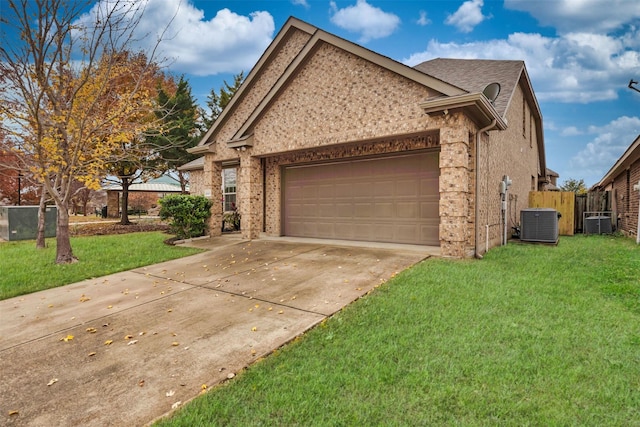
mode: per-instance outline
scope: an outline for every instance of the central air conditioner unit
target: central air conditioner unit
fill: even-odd
[[[521,210],[521,235],[520,239],[523,241],[549,243],[557,244],[559,233],[558,221],[559,215],[555,209],[548,208],[531,208]]]

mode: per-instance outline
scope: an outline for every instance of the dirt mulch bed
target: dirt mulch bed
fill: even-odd
[[[169,229],[168,225],[157,222],[144,222],[142,223],[133,223],[129,225],[121,225],[117,223],[99,223],[70,225],[70,234],[73,236],[110,235],[115,234],[123,234],[135,232],[168,231]]]

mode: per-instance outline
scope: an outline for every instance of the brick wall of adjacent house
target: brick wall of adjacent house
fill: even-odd
[[[479,223],[480,227],[479,240],[481,252],[485,250],[487,224],[489,231],[489,247],[499,245],[502,239],[501,212],[500,183],[504,175],[508,175],[513,182],[508,192],[507,227],[507,236],[510,237],[513,231],[511,227],[520,224],[520,210],[528,207],[528,196],[530,191],[537,190],[537,180],[540,173],[536,128],[531,111],[531,106],[526,102],[522,89],[517,86],[506,115],[508,127],[505,131],[490,131],[490,137],[483,136],[480,145],[480,172]]]
[[[615,199],[615,204],[617,219],[617,224],[620,231],[630,236],[636,236],[638,223],[639,192],[633,189],[633,186],[637,184],[640,180],[640,160],[637,160],[626,170],[617,176],[613,182],[612,194]]]

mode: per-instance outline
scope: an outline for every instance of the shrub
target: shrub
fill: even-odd
[[[188,195],[169,195],[160,200],[161,208],[159,214],[162,220],[170,219],[169,226],[172,232],[177,238],[182,239],[203,236],[207,229],[207,221],[211,214],[212,201],[202,196]]]

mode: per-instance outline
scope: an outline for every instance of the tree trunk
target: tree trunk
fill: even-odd
[[[120,225],[130,225],[131,223],[128,216],[128,198],[130,182],[128,177],[122,177],[122,208]]]
[[[68,206],[63,203],[57,204],[57,221],[56,240],[57,244],[56,253],[56,264],[66,264],[76,262],[77,258],[74,257],[70,241],[69,226],[69,217]]]
[[[181,193],[183,194],[187,194],[186,188],[187,182],[186,178],[182,171],[178,171],[178,175],[179,181],[181,188]]]
[[[46,214],[46,197],[47,193],[43,185],[41,189],[41,194],[39,203],[38,218],[37,232],[36,247],[38,249],[43,249],[46,247],[45,238],[45,230],[46,222],[45,224]]]

